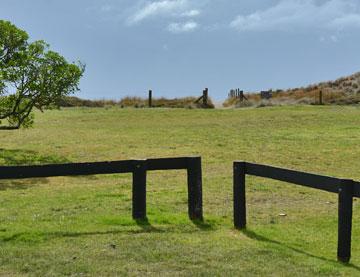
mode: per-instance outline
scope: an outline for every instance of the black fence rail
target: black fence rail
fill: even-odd
[[[257,164],[240,161],[234,162],[233,175],[234,205],[234,222],[235,228],[241,229],[246,227],[246,206],[245,183],[245,178],[246,174],[255,176],[268,178],[327,191],[329,192],[338,193],[338,239],[337,256],[339,261],[347,263],[350,259],[351,255],[351,237],[352,221],[353,197],[360,197],[360,183],[347,179],[341,179],[292,170]]]
[[[188,213],[191,220],[203,220],[202,197],[202,178],[201,157],[179,157],[177,158],[167,158],[136,160],[130,160],[103,162],[81,163],[56,164],[46,165],[24,166],[0,166],[0,179],[18,179],[63,176],[73,176],[122,173],[132,173],[133,177],[132,186],[132,215],[134,219],[146,219],[146,176],[147,171],[162,170],[179,170],[183,169],[187,170],[188,198]]]

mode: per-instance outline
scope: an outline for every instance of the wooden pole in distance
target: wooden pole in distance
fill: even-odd
[[[203,103],[204,107],[208,105],[208,88],[205,88],[203,92]]]
[[[148,103],[149,108],[153,107],[152,106],[152,90],[149,90]]]
[[[319,92],[319,104],[322,105],[323,105],[323,92],[321,89]]]

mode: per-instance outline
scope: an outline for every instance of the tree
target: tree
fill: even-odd
[[[10,128],[28,127],[32,125],[33,121],[33,109],[36,108],[43,112],[46,109],[57,107],[59,102],[63,97],[79,90],[78,83],[84,72],[85,66],[79,62],[77,63],[68,63],[65,58],[53,51],[49,50],[49,45],[42,41],[28,42],[28,36],[26,32],[17,28],[9,22],[0,20],[0,120],[7,120]]]

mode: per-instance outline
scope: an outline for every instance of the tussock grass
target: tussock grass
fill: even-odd
[[[194,102],[198,99],[195,97],[189,97],[169,99],[163,97],[159,98],[152,98],[152,107],[157,108],[157,107],[168,108],[215,108],[210,98],[207,106],[203,106],[201,102],[199,104]],[[120,100],[119,105],[123,107],[130,107],[141,108],[148,107],[148,99],[144,98],[136,97],[126,97]]]
[[[360,103],[360,72],[350,76],[337,79],[338,80],[325,82],[305,87],[283,90],[279,90],[273,91],[273,97],[269,100],[262,100],[259,93],[251,93],[245,94],[249,101],[240,102],[240,100],[236,98],[227,98],[223,104],[224,107],[251,107],[249,106],[258,107],[270,106],[291,105],[302,105],[319,104],[319,96],[321,91],[323,95],[323,104],[328,105],[355,105]]]
[[[82,99],[77,97],[71,96],[67,96],[62,99],[59,103],[60,107],[105,107],[118,106],[123,108],[127,107],[138,108],[143,108],[148,107],[148,99],[139,97],[132,97],[130,96],[122,98],[120,101],[103,99],[97,100],[92,100]],[[214,108],[214,104],[212,102],[210,98],[207,105],[205,106],[201,103],[195,103],[197,97],[189,97],[169,99],[163,97],[161,98],[152,98],[152,107],[157,108],[195,108]]]

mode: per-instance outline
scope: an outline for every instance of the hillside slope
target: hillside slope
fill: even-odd
[[[224,106],[236,106],[240,107],[247,106],[280,105],[293,104],[320,104],[320,96],[322,93],[322,104],[340,104],[344,105],[349,104],[360,104],[360,72],[356,73],[346,77],[342,77],[334,81],[321,82],[316,84],[308,85],[310,86],[283,90],[272,90],[272,98],[269,100],[262,100],[259,93],[247,93],[246,96],[248,100],[242,102],[236,98],[229,98],[224,102]]]

